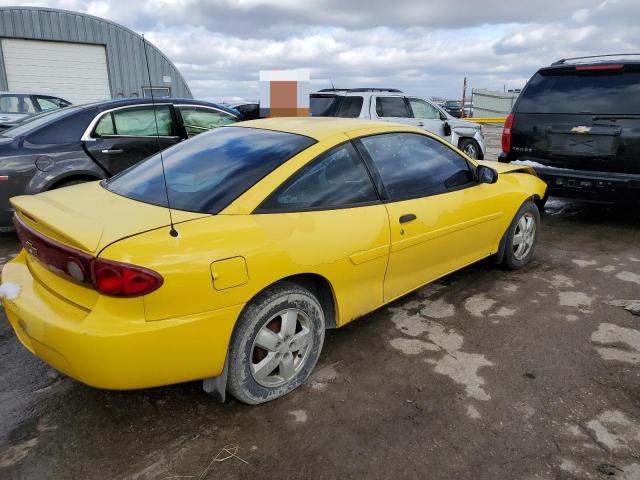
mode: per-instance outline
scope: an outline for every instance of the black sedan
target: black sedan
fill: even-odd
[[[63,109],[34,116],[15,127],[0,133],[0,231],[12,230],[12,212],[8,199],[13,196],[23,194],[32,194],[81,182],[104,179],[122,171],[149,156],[204,131],[242,120],[241,114],[236,110],[215,104],[193,100],[167,99],[156,100],[155,107],[150,99],[137,99],[114,100],[84,105],[70,106]]]

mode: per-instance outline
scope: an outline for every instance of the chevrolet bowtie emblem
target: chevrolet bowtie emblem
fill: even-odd
[[[587,133],[591,131],[591,127],[583,126],[576,126],[575,128],[574,126],[571,130],[572,133],[577,133],[582,134]]]
[[[26,251],[34,257],[37,257],[38,252],[37,248],[29,241],[27,241],[24,243],[24,247]]]

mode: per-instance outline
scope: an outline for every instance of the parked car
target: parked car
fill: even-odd
[[[448,100],[444,102],[444,108],[448,114],[455,118],[460,118],[462,110],[462,105],[461,101],[457,100]]]
[[[456,119],[429,100],[415,96],[407,95],[396,89],[366,88],[357,88],[353,89],[325,89],[311,95],[310,102],[311,116],[322,116],[352,118],[360,118],[402,123],[417,126],[439,136],[460,149],[474,159],[483,159],[486,150],[484,136],[481,126],[472,122]]]
[[[600,202],[632,201],[636,203],[640,201],[640,59],[615,58],[601,57],[562,60],[539,70],[527,83],[506,120],[503,133],[500,161],[531,164],[549,186],[549,193],[554,196]]]
[[[60,371],[87,384],[106,389],[135,389],[205,378],[205,389],[223,399],[227,390],[244,403],[255,404],[278,398],[305,382],[320,356],[326,328],[339,327],[433,280],[490,255],[514,270],[531,260],[541,226],[535,201],[543,197],[546,187],[531,168],[471,160],[443,140],[416,127],[350,119],[282,118],[244,122],[211,131],[165,151],[163,164],[158,154],[111,179],[13,199],[18,235],[25,249],[3,268],[2,280],[20,286],[18,298],[2,300],[9,320],[25,347]],[[168,205],[174,222],[171,228]]]
[[[66,107],[72,104],[61,98],[47,94],[0,91],[0,131],[10,128],[30,117],[40,113]]]
[[[113,100],[85,105],[72,106],[38,115],[13,128],[0,133],[0,184],[3,188],[0,192],[0,231],[11,230],[12,210],[8,201],[11,196],[27,193],[32,194],[77,183],[110,177],[158,151],[159,145],[164,149],[209,129],[241,120],[239,112],[213,104],[192,100],[164,99],[156,102],[155,109],[150,98]],[[156,131],[156,117],[159,123]]]
[[[251,102],[247,103],[239,103],[231,104],[230,107],[238,111],[242,116],[243,120],[252,120],[260,118],[260,112],[259,103],[255,102]]]

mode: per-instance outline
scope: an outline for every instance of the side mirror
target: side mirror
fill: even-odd
[[[498,179],[498,172],[491,168],[484,165],[480,165],[477,169],[477,178],[479,183],[483,183],[490,184],[496,183]]]
[[[443,126],[444,128],[444,136],[446,137],[450,136],[452,132],[450,124],[446,121],[445,121]]]

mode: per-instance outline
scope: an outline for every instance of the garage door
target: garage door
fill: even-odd
[[[2,39],[2,48],[9,90],[42,93],[50,93],[63,98],[75,104],[111,98],[107,68],[105,46],[60,42],[6,39]]]

